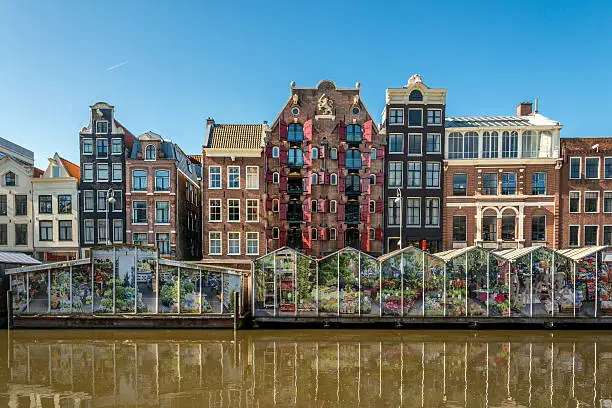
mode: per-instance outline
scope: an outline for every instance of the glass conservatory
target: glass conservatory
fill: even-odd
[[[129,245],[94,248],[91,252],[91,258],[71,261],[16,268],[8,271],[13,297],[13,310],[15,315],[30,314],[217,314],[234,313],[234,293],[242,293],[242,273],[231,269],[167,260],[159,257],[156,249]]]

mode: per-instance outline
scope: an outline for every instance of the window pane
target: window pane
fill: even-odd
[[[464,242],[467,240],[466,235],[466,230],[467,216],[453,216],[453,241],[460,242]]]
[[[409,116],[408,125],[411,126],[421,126],[422,124],[422,110],[418,109],[409,109]]]
[[[403,134],[390,134],[389,145],[389,152],[392,153],[403,153]]]
[[[466,196],[467,194],[467,174],[463,174],[459,173],[453,175],[453,195],[458,196]]]
[[[546,218],[544,215],[532,216],[532,241],[545,241],[546,229]]]
[[[498,178],[497,173],[483,173],[483,180],[482,195],[497,195],[498,185]]]
[[[581,159],[579,158],[573,157],[575,158],[570,158],[570,178],[574,179],[578,179],[581,177],[580,174],[580,165]]]
[[[585,161],[585,178],[592,179],[598,178],[599,176],[599,158],[586,158]]]
[[[516,194],[516,173],[503,173],[502,176],[502,194],[505,195],[511,195]]]

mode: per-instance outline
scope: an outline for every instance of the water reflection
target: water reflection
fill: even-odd
[[[175,332],[148,331],[126,332],[79,331],[71,332],[3,332],[0,374],[0,406],[19,407],[100,407],[165,406],[181,407],[324,406],[509,407],[612,407],[612,337],[602,332],[577,333],[505,332],[442,332],[424,331],[416,333],[373,331],[338,332],[334,331],[268,331],[246,332],[179,331]]]

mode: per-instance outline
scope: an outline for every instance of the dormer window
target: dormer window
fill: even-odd
[[[411,91],[409,96],[409,100],[412,101],[423,101],[423,97],[422,93],[418,90],[414,89],[416,90]]]
[[[52,177],[55,178],[59,178],[60,176],[60,170],[58,166],[53,166],[52,169]]]
[[[145,160],[156,160],[157,151],[154,145],[148,145],[145,150]]]
[[[106,121],[97,121],[96,124],[96,133],[99,134],[107,134],[108,132],[108,122]]]
[[[10,171],[6,173],[4,177],[5,186],[16,186],[16,174]]]

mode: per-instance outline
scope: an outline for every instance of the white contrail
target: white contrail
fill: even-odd
[[[108,66],[107,71],[111,71],[124,65],[128,63],[128,61],[124,61],[120,63],[109,67]]]

